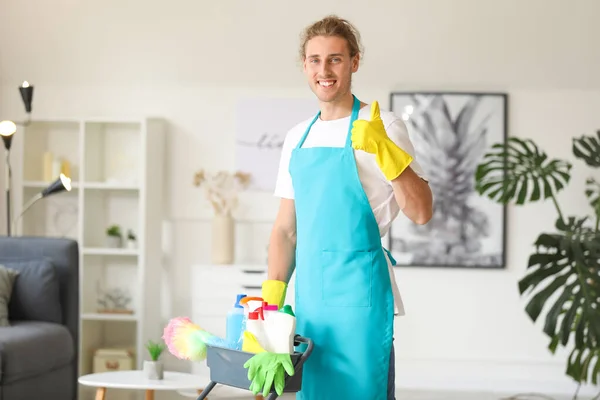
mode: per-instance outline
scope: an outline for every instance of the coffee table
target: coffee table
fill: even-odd
[[[161,390],[177,391],[180,390],[196,390],[199,395],[203,389],[203,383],[205,383],[202,376],[186,373],[179,372],[165,371],[163,380],[150,380],[144,377],[142,370],[130,370],[126,371],[116,371],[96,373],[81,376],[78,380],[80,384],[97,388],[95,400],[105,400],[107,389],[134,389],[145,390],[145,400],[154,400],[154,391]]]

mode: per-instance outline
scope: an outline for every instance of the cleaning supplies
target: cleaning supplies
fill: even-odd
[[[284,305],[284,306],[280,311],[290,315],[293,316],[295,316],[294,311],[293,313],[292,306],[290,305]]]
[[[229,343],[224,339],[208,332],[192,322],[188,317],[177,317],[171,319],[164,329],[162,338],[167,346],[170,353],[179,359],[195,361],[203,361],[207,355],[207,346],[222,347],[229,348]]]
[[[270,352],[268,344],[268,339],[266,335],[264,323],[264,315],[261,307],[257,311],[253,311],[248,314],[248,318],[246,322],[245,332],[252,334],[254,340],[256,340],[261,347]],[[244,334],[242,349],[247,349],[255,344],[248,342],[249,336]]]
[[[282,311],[270,311],[264,321],[264,329],[267,342],[265,348],[269,351],[276,353],[283,353],[292,354],[294,351],[294,339],[296,327],[296,317]]]
[[[267,302],[263,302],[262,308],[265,320],[267,320],[272,313],[274,313],[278,312],[278,306],[269,304]]]
[[[240,304],[240,300],[246,297],[246,294],[238,294],[235,301],[234,306],[227,314],[226,325],[226,339],[235,349],[240,350],[242,347],[243,338],[242,337],[244,329],[243,327],[244,317],[244,307]]]
[[[254,354],[266,351],[258,341],[254,335],[247,331],[243,331],[243,342],[242,351],[249,353],[253,353]]]

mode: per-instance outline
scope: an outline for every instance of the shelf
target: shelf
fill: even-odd
[[[31,123],[26,129],[26,133],[23,143],[24,152],[23,159],[23,179],[26,181],[52,181],[57,178],[60,172],[60,168],[52,175],[52,161],[55,160],[59,161],[64,160],[70,164],[68,168],[68,175],[71,179],[78,180],[80,153],[79,149],[81,125],[78,121],[36,121]],[[51,175],[44,179],[46,167],[44,166],[45,155],[48,155],[49,166],[48,171]]]
[[[83,185],[84,189],[97,190],[111,190],[118,191],[122,190],[131,191],[136,191],[140,189],[138,185],[133,185],[125,183],[121,183],[115,182],[116,183],[106,182],[84,182]]]
[[[93,255],[116,256],[139,256],[139,249],[115,248],[90,247],[84,247],[81,252],[85,255]]]
[[[134,314],[120,314],[116,313],[114,314],[106,313],[83,313],[82,316],[82,320],[106,321],[137,321],[138,317]]]
[[[97,122],[85,121],[84,126],[85,133],[84,158],[85,167],[84,182],[108,183],[112,185],[120,185],[135,186],[139,184],[140,180],[141,164],[143,160],[140,150],[143,146],[142,133],[143,124],[132,122]]]
[[[131,320],[136,318],[129,314],[111,314],[98,312],[101,308],[108,309],[128,308],[134,314],[140,309],[144,302],[139,298],[140,292],[138,284],[140,274],[138,258],[116,253],[106,254],[91,254],[84,248],[84,255],[83,268],[81,272],[82,278],[82,289],[86,294],[81,305],[83,315],[103,316],[95,319]],[[130,299],[127,304],[116,305],[112,303],[104,305],[99,304],[99,298],[106,299],[105,295],[110,292],[113,296]],[[117,249],[104,249],[108,250],[119,250]]]
[[[84,208],[83,219],[84,217],[83,247],[86,249],[96,249],[101,248],[103,253],[118,254],[131,254],[132,250],[120,249],[106,249],[107,245],[107,240],[106,231],[109,226],[114,225],[118,225],[121,229],[122,236],[125,236],[130,229],[138,236],[141,228],[140,223],[140,197],[138,191],[90,190],[85,192],[83,196]]]

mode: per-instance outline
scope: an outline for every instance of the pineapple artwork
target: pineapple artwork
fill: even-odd
[[[479,195],[475,188],[475,173],[478,165],[494,143],[504,143],[507,137],[506,116],[507,95],[492,93],[394,92],[391,96],[391,111],[403,119],[415,149],[416,159],[423,168],[434,196],[433,216],[428,224],[416,225],[400,213],[389,231],[390,248],[399,265],[449,267],[501,268],[505,267],[505,208]]]

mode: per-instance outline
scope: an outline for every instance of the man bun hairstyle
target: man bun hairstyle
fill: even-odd
[[[305,58],[306,45],[308,41],[315,37],[322,36],[329,37],[336,36],[345,39],[348,45],[350,56],[350,58],[363,53],[360,34],[354,25],[353,25],[348,21],[335,15],[330,15],[308,26],[303,32],[301,36],[301,43],[299,51],[301,61]]]

